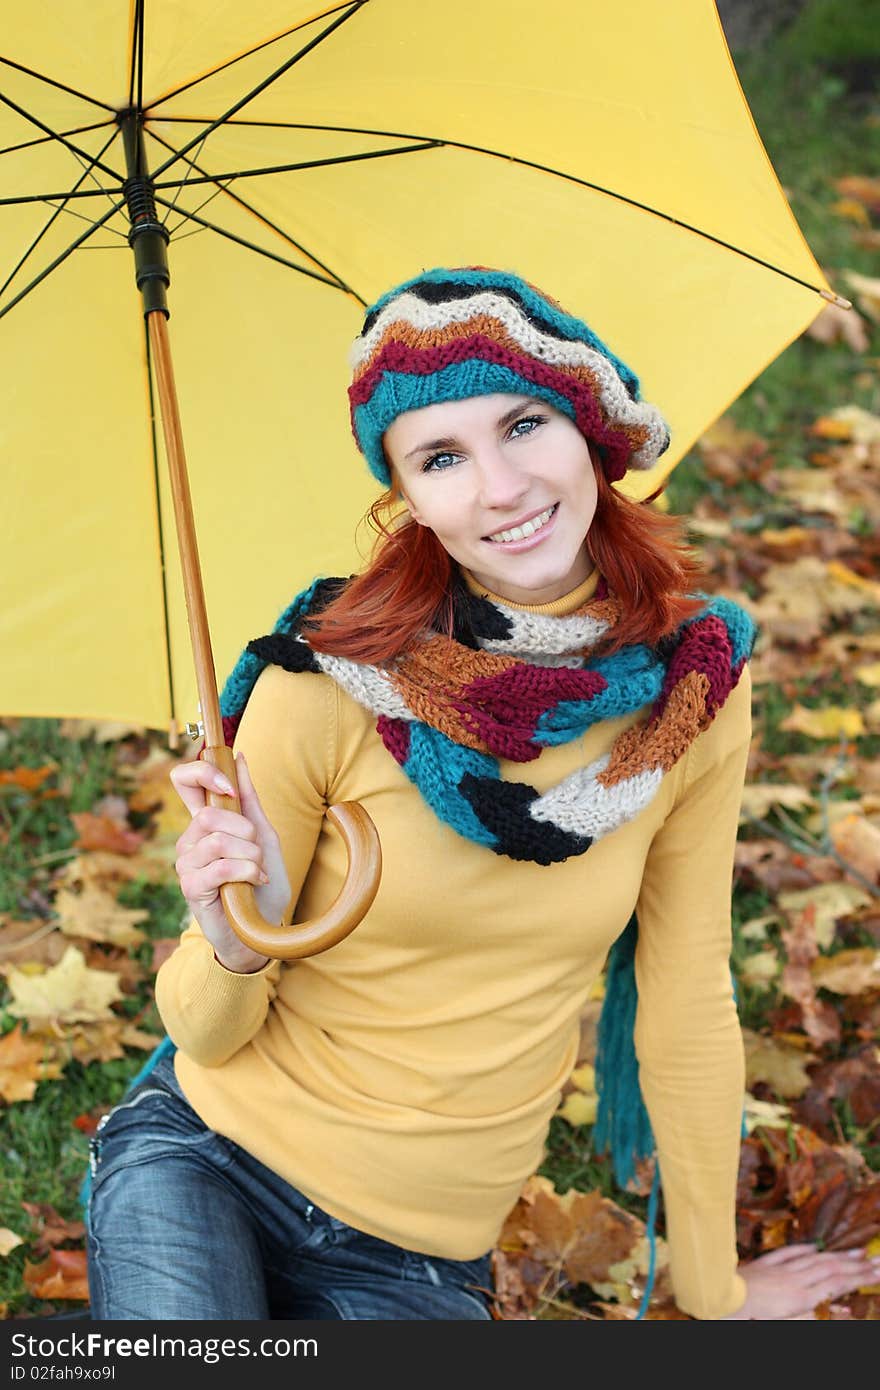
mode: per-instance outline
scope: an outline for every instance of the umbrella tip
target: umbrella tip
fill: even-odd
[[[839,308],[848,310],[852,308],[852,302],[830,290],[822,289],[820,291],[822,298]]]

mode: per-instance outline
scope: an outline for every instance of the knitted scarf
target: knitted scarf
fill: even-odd
[[[602,580],[594,597],[566,618],[535,614],[474,596],[460,580],[455,587],[453,637],[427,631],[415,649],[383,668],[311,650],[307,622],[338,593],[345,580],[318,580],[285,610],[272,633],[250,642],[226,683],[221,699],[225,738],[230,746],[257,676],[270,662],[290,671],[324,672],[374,715],[384,745],[439,818],[463,836],[511,858],[549,865],[578,855],[640,813],[654,797],[665,774],[710,723],[736,683],[753,644],[755,629],[749,616],[729,599],[699,595],[704,609],[655,647],[634,644],[605,657],[592,653],[613,630],[621,608]],[[528,783],[503,779],[498,760],[524,763],[536,759],[544,748],[577,739],[596,723],[647,708],[648,717],[620,733],[607,753],[542,794]]]

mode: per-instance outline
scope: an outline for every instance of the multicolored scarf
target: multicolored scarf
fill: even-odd
[[[267,663],[292,671],[324,672],[374,715],[383,743],[438,816],[461,835],[513,859],[549,865],[586,852],[593,844],[639,814],[655,796],[663,777],[713,719],[738,680],[753,645],[755,629],[750,617],[730,599],[700,595],[704,610],[654,647],[636,643],[607,656],[593,654],[605,644],[619,617],[620,605],[601,580],[595,596],[570,616],[554,617],[509,607],[470,593],[462,580],[455,587],[453,637],[427,632],[416,648],[384,668],[314,651],[308,644],[308,620],[337,595],[345,580],[318,580],[285,610],[272,633],[248,643],[220,697],[226,741],[231,744],[255,681]],[[536,759],[544,748],[576,739],[597,723],[648,708],[648,716],[620,733],[607,753],[542,794],[527,783],[503,778],[498,760],[524,763]]]

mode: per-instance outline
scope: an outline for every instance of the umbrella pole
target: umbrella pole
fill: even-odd
[[[208,804],[240,812],[233,751],[225,745],[199,560],[166,315],[161,308],[146,313],[152,361],[155,366],[161,416],[169,468],[185,596],[205,741],[203,757],[220,770],[237,790],[234,798],[207,791]],[[252,949],[271,958],[292,959],[319,953],[343,940],[360,922],[377,894],[381,871],[381,849],[373,822],[358,803],[342,803],[328,808],[328,816],[342,835],[349,857],[347,878],[336,900],[321,918],[287,927],[267,923],[256,907],[252,885],[244,883],[227,884],[220,890],[224,909],[236,935]]]
[[[135,256],[136,282],[142,298],[156,378],[183,574],[184,591],[205,739],[203,757],[225,775],[235,790],[233,797],[207,791],[207,804],[241,812],[233,755],[224,739],[208,625],[167,324],[166,291],[170,281],[167,253],[169,233],[156,216],[154,189],[148,171],[144,145],[142,113],[133,108],[119,114],[128,176],[123,185],[131,227],[128,238]],[[343,940],[362,920],[377,893],[381,872],[381,850],[374,824],[359,803],[341,803],[326,812],[342,836],[349,857],[346,878],[336,899],[319,919],[290,926],[267,923],[257,908],[252,884],[229,883],[220,889],[224,911],[235,934],[251,949],[270,958],[295,959],[319,953]]]

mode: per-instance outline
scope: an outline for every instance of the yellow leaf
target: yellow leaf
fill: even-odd
[[[37,977],[29,978],[13,967],[6,977],[11,996],[5,1007],[12,1016],[22,1018],[53,1018],[59,1022],[93,1021],[113,1017],[110,1005],[122,998],[117,975],[113,972],[89,969],[80,950],[70,945],[61,961]]]
[[[842,273],[850,287],[858,296],[859,307],[871,318],[880,320],[880,279],[868,277],[854,271],[846,270]]]
[[[741,979],[749,985],[765,987],[778,975],[780,968],[780,963],[775,950],[770,949],[748,956],[745,960],[739,972]]]
[[[856,668],[854,673],[857,679],[862,683],[869,686],[880,686],[880,662],[878,662]]]
[[[870,217],[867,210],[863,204],[852,198],[841,198],[831,205],[831,212],[836,216],[856,223],[861,226],[870,227]]]
[[[811,963],[810,970],[816,985],[838,994],[851,995],[880,987],[880,952],[873,947],[847,949],[830,956],[820,956]]]
[[[851,440],[857,443],[870,444],[880,441],[880,416],[854,405],[846,405],[833,410],[830,415],[815,422],[811,432],[821,437]]]
[[[773,805],[778,805],[788,809],[796,810],[815,804],[815,798],[803,787],[791,784],[756,784],[746,784],[743,790],[741,805],[742,812],[740,820],[745,821],[747,814],[762,819]]]
[[[815,937],[819,947],[826,950],[834,940],[837,919],[848,915],[862,906],[866,906],[872,901],[870,895],[863,889],[852,883],[841,881],[835,881],[817,885],[811,888],[781,893],[777,899],[779,907],[786,912],[801,912],[812,904],[814,908]]]
[[[748,1090],[745,1095],[744,1116],[746,1127],[749,1134],[757,1127],[776,1128],[785,1128],[790,1118],[790,1108],[784,1105],[756,1099]]]
[[[774,913],[747,920],[739,929],[739,936],[746,940],[763,940],[767,937],[767,926],[779,923],[780,919],[778,914]]]
[[[871,596],[875,602],[880,602],[880,583],[867,579],[851,569],[840,561],[833,560],[828,562],[827,573],[829,578],[863,591]]]
[[[596,1093],[595,1070],[589,1063],[585,1063],[575,1069],[571,1074],[570,1080],[579,1090],[588,1094]]]
[[[810,1084],[810,1078],[806,1070],[807,1065],[816,1059],[814,1055],[797,1048],[779,1037],[764,1037],[743,1028],[743,1039],[745,1048],[747,1085],[751,1086],[758,1082],[764,1082],[772,1087],[775,1092],[785,1099],[797,1098],[804,1094]]]
[[[848,739],[860,737],[866,732],[863,718],[859,709],[831,706],[818,709],[809,709],[797,704],[787,718],[779,723],[780,730],[801,733],[811,738],[820,739],[837,739],[842,735]]]
[[[595,1124],[598,1100],[596,1095],[587,1095],[579,1091],[573,1091],[567,1096],[556,1113],[573,1126]]]
[[[837,852],[865,878],[872,883],[880,881],[880,829],[862,815],[853,814],[834,823],[830,829],[830,835]]]
[[[40,1081],[60,1078],[62,1068],[56,1064],[51,1051],[42,1041],[24,1033],[20,1023],[0,1039],[0,1096],[9,1103],[31,1100]]]
[[[14,1232],[8,1228],[0,1227],[0,1257],[6,1257],[15,1248],[23,1243],[23,1239]]]
[[[144,909],[127,909],[120,905],[114,895],[95,885],[90,883],[79,893],[63,889],[56,895],[55,908],[60,917],[59,927],[64,934],[112,944],[129,949],[145,940],[145,934],[133,924],[147,919],[150,913]]]

